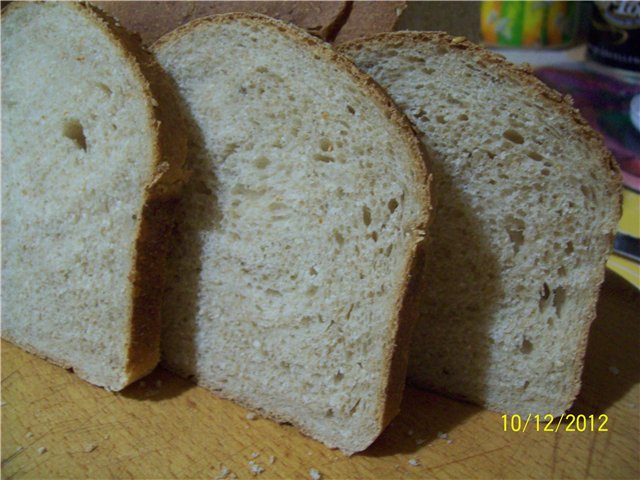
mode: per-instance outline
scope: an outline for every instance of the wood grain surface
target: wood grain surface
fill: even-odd
[[[504,432],[502,416],[468,404],[409,388],[400,415],[370,449],[349,458],[299,434],[294,428],[259,418],[248,420],[247,411],[159,368],[150,376],[116,395],[80,381],[75,375],[24,352],[9,343],[2,342],[2,478],[217,478],[224,466],[239,478],[251,478],[250,460],[265,470],[258,478],[310,478],[310,468],[322,473],[322,479],[467,478],[640,478],[640,349],[640,295],[616,276],[607,275],[587,351],[582,392],[571,411],[576,414],[608,414],[607,432],[567,432],[565,421],[557,433],[540,431]]]

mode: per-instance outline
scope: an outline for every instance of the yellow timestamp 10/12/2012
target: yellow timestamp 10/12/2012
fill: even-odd
[[[569,432],[608,432],[606,425],[609,417],[605,414],[594,415],[574,414],[563,414],[557,418],[550,414],[543,415],[535,414],[530,414],[527,416],[516,414],[511,415],[502,415],[503,425],[503,431],[520,432],[530,431],[547,432],[552,432],[556,433],[560,431]]]

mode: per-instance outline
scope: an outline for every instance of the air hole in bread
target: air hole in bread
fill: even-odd
[[[278,290],[270,288],[267,288],[265,291],[267,294],[268,295],[272,296],[281,297],[282,295],[282,293]]]
[[[281,202],[273,202],[268,206],[269,210],[274,211],[281,210],[287,208],[287,206],[285,203]]]
[[[355,115],[355,110],[351,105],[347,105],[347,111],[353,115]]]
[[[445,124],[446,122],[446,120],[444,116],[442,115],[437,115],[436,117],[436,121],[441,124]]]
[[[458,115],[458,120],[463,121],[468,121],[469,119],[469,117],[465,114],[462,114]]]
[[[547,168],[543,168],[540,173],[541,175],[546,176],[550,175],[550,170]]]
[[[553,305],[556,311],[556,316],[561,317],[563,307],[565,303],[566,297],[566,290],[562,287],[557,287],[553,293]]]
[[[319,154],[315,154],[313,157],[314,160],[319,161],[325,163],[331,163],[335,162],[335,158],[331,156],[327,155]]]
[[[529,381],[525,381],[523,385],[522,386],[522,391],[525,391],[528,387],[530,384],[530,382]]]
[[[266,157],[264,156],[260,156],[255,160],[254,165],[259,169],[264,169],[270,164],[270,160]]]
[[[333,232],[333,236],[337,243],[341,246],[344,244],[345,240],[344,236],[336,229],[334,229]]]
[[[109,96],[111,96],[113,92],[112,91],[106,84],[100,82],[98,83],[97,84],[98,88],[108,95]]]
[[[346,320],[349,320],[353,311],[355,304],[350,304],[349,310],[347,311],[346,316]]]
[[[334,376],[333,378],[335,383],[339,383],[344,377],[344,375],[342,371],[340,369]]]
[[[584,185],[580,185],[580,189],[582,193],[586,199],[592,202],[595,202],[595,196],[592,189]]]
[[[318,289],[318,286],[314,285],[311,285],[305,292],[307,296],[313,296],[317,293]]]
[[[523,144],[524,142],[524,137],[517,131],[513,129],[508,129],[503,133],[503,137],[513,143],[518,144]]]
[[[84,133],[84,129],[81,123],[76,119],[72,119],[66,121],[63,128],[63,135],[73,141],[76,146],[86,152],[87,148],[86,138]]]
[[[548,317],[550,318],[547,318],[547,324],[549,327],[553,327],[555,322],[554,323],[554,319],[552,317]]]
[[[331,409],[327,409],[325,413],[325,417],[329,417],[327,418],[333,417],[333,410]]]
[[[549,287],[547,283],[545,282],[539,292],[540,299],[539,300],[538,306],[540,311],[543,311],[546,306],[551,292]]]
[[[532,352],[533,350],[533,345],[526,337],[522,339],[522,343],[520,347],[520,352],[524,354],[528,354]]]
[[[370,225],[372,220],[371,213],[369,207],[365,205],[362,210],[363,214],[363,221],[366,226]]]
[[[352,416],[354,415],[358,408],[361,402],[361,399],[358,399],[355,403],[351,408],[349,412],[349,415]]]
[[[387,205],[389,210],[391,214],[393,214],[399,205],[398,201],[394,198],[390,200]]]
[[[566,269],[562,266],[560,266],[557,270],[558,275],[562,277],[566,276]]]
[[[574,245],[572,241],[568,241],[566,244],[565,249],[565,253],[568,255],[572,254],[574,251]]]
[[[434,72],[436,71],[432,68],[427,67],[423,67],[422,72],[428,75],[435,73]]]
[[[332,142],[326,138],[322,138],[320,141],[320,148],[323,152],[327,152],[332,151],[334,147],[333,146]]]
[[[378,233],[376,231],[372,231],[374,232],[371,232],[370,237],[375,241],[373,242],[377,242],[378,238]]]
[[[517,255],[520,249],[524,242],[524,233],[525,225],[523,220],[519,218],[511,217],[507,217],[506,221],[507,225],[506,228],[508,235],[513,247],[514,255]]]
[[[531,159],[535,161],[543,161],[543,157],[538,153],[534,151],[528,151],[527,154],[527,156]]]

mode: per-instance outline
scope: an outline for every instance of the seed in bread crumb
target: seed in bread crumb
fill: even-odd
[[[251,458],[254,459],[258,458],[260,454],[261,453],[255,452],[254,452],[251,454]]]
[[[249,461],[248,464],[252,475],[256,476],[262,474],[264,471],[264,469],[253,461]]]
[[[618,375],[620,372],[619,368],[618,368],[614,366],[610,366],[609,369],[610,372],[614,375]]]
[[[40,455],[44,454],[46,451],[47,453],[47,451],[46,447],[40,447],[37,449],[37,453]]]
[[[312,468],[312,469],[309,470],[309,474],[312,479],[313,480],[321,480],[322,476],[322,474],[317,470]]]
[[[252,412],[248,412],[250,413],[247,413],[245,418],[248,420],[252,421],[256,419],[257,417],[256,413]]]
[[[85,444],[83,448],[84,452],[86,453],[90,453],[97,449],[97,445],[92,443],[88,444]]]
[[[271,465],[273,465],[275,463],[276,457],[272,455],[270,456],[269,457],[268,463]]]
[[[413,466],[420,466],[420,462],[417,459],[413,458],[408,460],[408,463]]]
[[[463,36],[456,36],[458,37],[454,37],[451,41],[451,43],[455,45],[456,44],[462,43],[466,41],[466,38]]]
[[[25,436],[27,438],[31,438],[33,437],[33,433],[30,431],[26,433]]]

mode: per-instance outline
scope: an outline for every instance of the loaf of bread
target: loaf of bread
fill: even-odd
[[[546,87],[525,69],[508,64],[500,57],[464,40],[439,33],[404,32],[377,36],[347,44],[340,48],[386,89],[418,129],[433,161],[434,189],[438,202],[431,231],[432,243],[424,265],[422,301],[410,358],[409,377],[415,384],[477,402],[495,410],[524,414],[559,414],[568,409],[577,394],[589,327],[595,315],[595,304],[620,212],[620,185],[618,167],[600,139],[573,108],[569,99]]]
[[[341,27],[347,13],[347,1],[203,1],[198,1],[97,1],[93,3],[118,19],[124,26],[140,35],[145,45],[150,45],[163,35],[182,25],[199,18],[212,15],[236,12],[252,12],[266,15],[292,23],[325,40],[331,40]]]
[[[189,113],[190,151],[188,160],[193,176],[181,202],[175,247],[169,263],[172,277],[163,309],[162,359],[171,370],[194,379],[201,385],[279,421],[295,423],[305,433],[349,454],[366,448],[397,412],[405,380],[410,317],[401,312],[416,251],[423,237],[429,210],[427,175],[418,142],[405,118],[371,79],[321,41],[296,28],[261,15],[232,14],[197,20],[167,35],[153,46],[159,62],[175,80]]]
[[[71,369],[89,382],[117,391],[154,368],[159,358],[159,293],[171,203],[183,182],[181,168],[186,155],[186,134],[171,93],[157,65],[110,19],[91,8],[74,2],[29,3],[15,2],[2,11],[2,336],[27,350]]]

